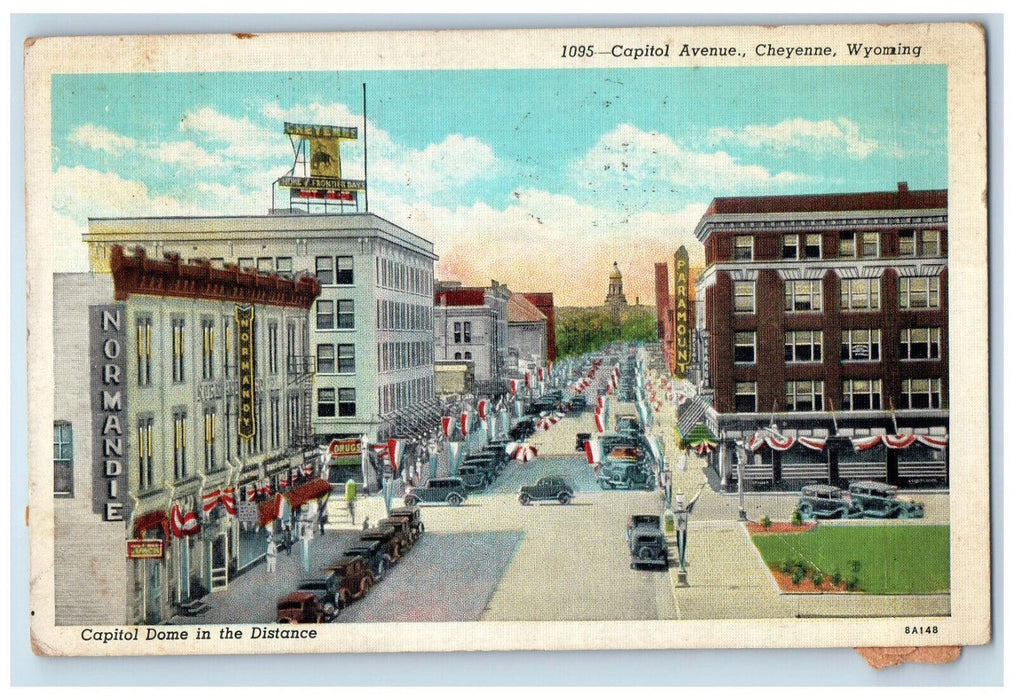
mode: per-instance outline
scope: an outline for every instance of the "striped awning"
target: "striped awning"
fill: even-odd
[[[687,443],[691,434],[697,426],[703,427],[702,420],[707,410],[709,404],[706,400],[700,397],[687,398],[689,399],[682,404],[677,421],[676,430],[678,436],[682,443]]]

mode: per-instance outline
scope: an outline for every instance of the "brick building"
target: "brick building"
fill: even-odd
[[[947,481],[948,409],[947,190],[913,191],[901,182],[896,191],[848,194],[718,198],[713,201],[694,232],[705,248],[706,267],[695,284],[704,312],[697,319],[699,397],[683,410],[698,413],[719,444],[712,461],[725,484],[734,477],[735,461],[746,460],[744,480],[758,486],[874,479],[902,485]]]

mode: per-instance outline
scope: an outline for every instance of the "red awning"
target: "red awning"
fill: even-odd
[[[138,539],[143,539],[146,531],[157,529],[161,530],[160,538],[167,541],[169,540],[169,521],[165,511],[153,511],[137,517],[134,522],[134,537]]]
[[[329,482],[321,477],[295,487],[285,494],[291,508],[295,510],[299,508],[306,503],[312,500],[323,497],[331,492],[331,486]]]
[[[282,497],[279,493],[267,499],[257,503],[258,508],[259,522],[260,526],[266,526],[276,519],[278,510],[276,501]]]

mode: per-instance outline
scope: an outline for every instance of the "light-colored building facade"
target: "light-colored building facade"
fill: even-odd
[[[434,321],[435,359],[439,362],[468,360],[473,363],[474,387],[477,396],[496,397],[505,393],[509,338],[508,321],[508,304],[510,292],[506,285],[493,280],[490,287],[464,287],[438,288],[434,300]]]
[[[548,333],[546,316],[522,294],[512,293],[508,303],[508,363],[509,369],[521,374],[545,366],[548,356]]]
[[[316,464],[317,449],[307,449],[304,439],[312,377],[306,370],[308,315],[321,286],[311,276],[295,280],[234,269],[214,269],[208,264],[183,265],[177,257],[151,261],[139,248],[132,256],[113,246],[106,272],[57,274],[54,281],[55,368],[54,481],[56,558],[62,569],[55,574],[56,624],[134,624],[163,622],[208,591],[227,586],[228,579],[263,557],[267,539],[257,523],[239,522],[236,508],[310,479],[306,465]]]
[[[115,244],[144,246],[153,258],[176,252],[185,260],[209,260],[213,266],[236,263],[242,268],[288,275],[303,273],[317,277],[322,290],[311,312],[308,343],[315,370],[312,408],[314,433],[319,444],[334,438],[365,435],[371,442],[393,435],[396,420],[409,412],[435,418],[433,328],[434,251],[432,243],[372,213],[314,215],[287,210],[264,216],[218,217],[175,217],[132,219],[91,219],[85,239],[89,246],[92,271],[103,271],[110,248]]]

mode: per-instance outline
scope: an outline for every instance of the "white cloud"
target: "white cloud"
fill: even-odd
[[[126,180],[114,173],[102,172],[79,166],[70,168],[61,166],[53,175],[53,205],[55,210],[78,221],[83,221],[90,217],[114,217],[149,216],[156,214],[180,213],[180,202],[170,197],[150,195],[146,186],[142,183]]]
[[[148,153],[152,158],[161,162],[190,169],[211,168],[223,167],[224,161],[220,155],[211,153],[190,141],[180,141],[149,146]]]
[[[483,203],[453,209],[399,199],[384,199],[378,214],[435,243],[438,278],[459,280],[466,284],[487,284],[494,278],[519,291],[554,291],[557,305],[598,305],[604,301],[611,264],[617,260],[624,274],[625,292],[631,304],[637,298],[651,305],[654,297],[654,263],[669,260],[680,245],[687,245],[693,264],[703,263],[703,249],[693,236],[693,229],[708,205],[697,202],[675,212],[644,212],[633,215],[583,204],[568,196],[537,190],[521,190],[513,203],[501,211]]]
[[[104,127],[92,124],[85,124],[74,128],[68,137],[69,141],[97,150],[113,153],[117,153],[135,148],[137,142],[133,139],[116,133]]]
[[[886,149],[877,141],[862,134],[859,126],[850,120],[843,118],[816,121],[799,118],[794,118],[772,125],[747,125],[736,131],[723,127],[712,128],[708,133],[709,142],[715,145],[723,143],[735,144],[757,149],[762,148],[783,152],[791,150],[818,153],[843,153],[858,159],[864,159],[876,151]]]
[[[571,169],[572,179],[587,188],[599,191],[608,196],[649,196],[656,200],[688,190],[701,190],[709,193],[739,190],[795,182],[805,179],[803,175],[787,171],[773,172],[762,166],[743,163],[726,152],[704,152],[691,150],[679,144],[669,135],[653,131],[647,132],[628,124],[621,124],[601,138]]]
[[[291,148],[286,137],[282,133],[281,124],[275,129],[268,129],[255,124],[247,118],[238,119],[221,113],[210,107],[202,107],[186,113],[180,121],[179,129],[183,132],[193,133],[211,141],[225,144],[221,147],[211,149],[218,155],[238,160],[249,159],[283,161],[291,156]]]

